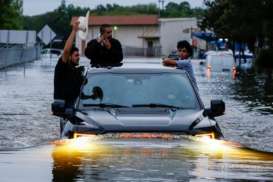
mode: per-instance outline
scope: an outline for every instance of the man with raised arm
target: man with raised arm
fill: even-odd
[[[72,25],[72,30],[69,37],[66,42],[62,56],[59,59],[57,64],[55,68],[54,83],[54,99],[56,100],[60,100],[64,101],[66,106],[72,106],[74,103],[80,92],[80,89],[83,82],[84,78],[82,75],[83,70],[82,67],[78,67],[80,58],[79,49],[73,46],[73,43],[77,32],[79,28],[79,22],[75,21]]]

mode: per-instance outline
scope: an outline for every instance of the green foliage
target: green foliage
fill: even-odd
[[[257,34],[260,30],[259,21],[258,16],[259,18],[259,12],[260,0],[252,0],[250,4],[248,0],[220,0],[210,1],[206,0],[205,4],[209,7],[205,15],[203,23],[203,27],[213,29],[216,34],[220,37],[226,37],[230,39],[235,40],[239,42],[246,42]]]
[[[132,15],[149,14],[156,14],[158,13],[158,9],[156,5],[156,4],[139,5],[131,6],[122,6],[115,4],[112,5],[110,4],[105,5],[107,6],[99,5],[95,8],[97,9],[92,10],[91,13],[93,15],[101,15],[99,16],[108,15]]]
[[[172,2],[168,3],[165,9],[166,10],[162,12],[162,17],[194,17],[198,17],[200,18],[203,14],[205,10],[200,8],[194,8],[192,9],[189,3],[185,1],[184,1],[179,4]]]
[[[273,15],[272,17],[273,1],[271,0],[251,0],[251,2],[248,0],[204,0],[207,7],[204,17],[201,23],[201,27],[204,29],[208,28],[214,31],[218,37],[226,37],[234,41],[245,43],[253,47],[256,41],[265,41],[267,38],[267,44],[271,47],[273,46],[272,42],[273,38]]]
[[[21,29],[22,27],[23,22],[22,21],[22,0],[1,0],[0,3],[0,29]]]
[[[31,17],[27,16],[24,17],[24,29],[32,29],[38,31],[46,24],[50,26],[57,35],[67,38],[71,29],[69,25],[71,20],[73,16],[81,16],[85,15],[88,10],[90,10],[91,15],[104,16],[109,15],[107,16],[128,15],[159,15],[159,10],[156,4],[142,4],[131,6],[122,6],[115,4],[99,5],[94,9],[76,7],[72,5],[66,5],[64,0],[63,0],[59,8],[51,12],[36,16]],[[200,17],[204,12],[204,10],[200,8],[191,9],[189,2],[183,2],[179,4],[169,2],[167,5],[165,10],[160,12],[162,17]]]
[[[218,37],[225,37],[234,42],[247,43],[248,46],[253,52],[258,54],[256,62],[259,68],[261,67],[273,69],[272,63],[273,59],[273,16],[272,12],[273,8],[273,0],[251,0],[251,2],[248,0],[204,0],[207,7],[204,17],[200,25],[204,29],[210,29],[214,31]]]
[[[259,54],[257,58],[255,64],[256,62],[256,65],[260,68],[273,69],[273,49],[262,49]]]
[[[39,31],[43,28],[44,25],[49,25],[58,36],[62,36],[65,38],[68,36],[71,30],[70,23],[73,16],[82,16],[86,14],[86,12],[90,9],[86,8],[82,8],[73,6],[74,5],[65,6],[65,4],[62,4],[59,8],[51,12],[40,15],[34,16],[25,16],[24,19],[24,28],[26,29],[30,29],[34,30]]]

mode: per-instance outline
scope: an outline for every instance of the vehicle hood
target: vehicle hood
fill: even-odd
[[[210,123],[208,119],[204,119],[202,115],[203,111],[197,110],[179,110],[151,108],[124,108],[120,109],[95,109],[84,111],[84,115],[81,119],[86,123],[92,126],[99,128],[105,132],[186,132],[190,130],[190,128],[196,126],[198,123],[198,126],[202,125],[202,127],[209,127]],[[193,125],[194,121],[196,124]],[[204,122],[202,121],[207,120]],[[198,122],[195,121],[198,120]]]

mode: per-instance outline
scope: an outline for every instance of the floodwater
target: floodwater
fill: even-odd
[[[273,95],[272,91],[264,88],[264,77],[253,75],[235,80],[232,79],[232,75],[228,73],[208,73],[204,67],[200,66],[198,60],[193,61],[197,80],[201,97],[208,108],[211,99],[223,99],[226,104],[226,114],[217,119],[227,142],[218,142],[197,141],[191,138],[183,138],[171,140],[161,139],[115,139],[106,136],[98,139],[89,138],[85,141],[71,141],[67,143],[58,142],[59,132],[58,118],[51,116],[50,105],[52,101],[53,83],[53,73],[56,60],[38,60],[38,61],[0,71],[0,178],[0,182],[29,181],[98,181],[273,181],[273,129]]]

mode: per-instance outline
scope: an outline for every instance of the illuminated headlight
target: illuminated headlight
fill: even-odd
[[[91,134],[75,133],[73,135],[74,140],[75,138],[84,137],[95,137],[95,135]]]
[[[58,151],[61,151],[61,153],[74,152],[90,152],[88,153],[98,150],[99,144],[99,139],[95,136],[97,135],[92,136],[92,135],[88,137],[78,137],[76,138],[59,141],[56,145],[58,147]]]
[[[211,133],[200,134],[194,135],[197,137],[201,139],[215,139],[215,134],[213,132]]]

